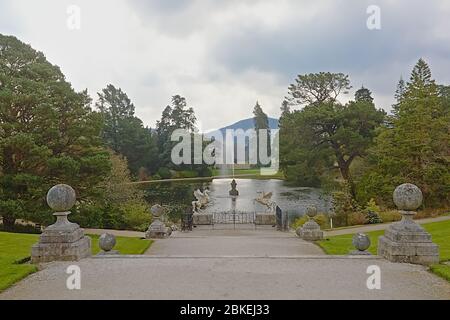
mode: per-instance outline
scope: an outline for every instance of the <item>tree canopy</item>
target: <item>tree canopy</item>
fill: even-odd
[[[302,75],[298,75],[294,83],[288,87],[288,95],[285,99],[292,105],[307,105],[316,103],[333,102],[342,94],[347,94],[351,87],[348,75],[341,73],[319,72],[321,73],[313,73]]]
[[[361,199],[366,200],[371,197],[390,203],[391,199],[390,194],[398,184],[408,182],[418,185],[424,194],[424,204],[430,206],[448,204],[449,200],[450,186],[450,102],[431,76],[431,70],[424,60],[420,59],[413,69],[409,80],[404,90],[397,90],[398,94],[396,109],[390,125],[383,128],[376,140],[376,144],[371,151],[369,159],[371,164],[360,185],[359,191]]]
[[[95,103],[103,118],[103,127],[102,134],[105,144],[117,153],[119,153],[126,157],[131,173],[136,176],[140,171],[144,170],[148,172],[152,172],[156,171],[158,153],[156,144],[156,140],[149,128],[145,128],[141,120],[135,116],[135,107],[125,92],[111,84],[98,93],[98,101]]]
[[[86,91],[75,92],[58,67],[50,64],[42,53],[38,52],[14,37],[0,35],[0,210],[5,226],[12,226],[17,218],[23,218],[38,222],[43,222],[52,216],[42,214],[49,211],[45,203],[45,196],[50,186],[59,183],[66,183],[74,186],[79,201],[89,201],[98,195],[98,185],[108,173],[110,168],[109,156],[103,147],[100,134],[102,123],[100,115],[90,109],[90,99]]]

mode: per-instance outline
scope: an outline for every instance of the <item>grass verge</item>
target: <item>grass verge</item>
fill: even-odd
[[[450,220],[447,221],[435,222],[422,225],[431,235],[433,240],[439,247],[440,258],[441,262],[450,261]],[[332,255],[346,255],[352,250],[354,250],[352,243],[353,234],[347,234],[345,235],[333,236],[316,242],[324,251],[326,253]],[[430,270],[434,273],[450,281],[450,266],[445,264],[439,264],[431,267]],[[377,254],[378,244],[378,237],[384,234],[384,231],[375,231],[367,233],[371,241],[371,245],[368,250],[371,254]]]
[[[15,283],[38,270],[37,266],[29,263],[31,249],[32,245],[38,242],[39,235],[31,234],[23,234],[0,232],[0,292],[6,289]],[[117,250],[122,254],[133,255],[139,255],[144,253],[151,245],[154,241],[137,238],[125,237],[116,237],[117,243],[114,249]],[[92,255],[97,254],[100,250],[98,246],[99,235],[89,235],[92,240]]]

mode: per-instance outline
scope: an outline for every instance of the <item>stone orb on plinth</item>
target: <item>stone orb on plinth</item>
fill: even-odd
[[[160,218],[162,215],[164,211],[164,208],[160,205],[158,204],[151,206],[150,211],[151,213],[154,218]]]
[[[364,251],[368,249],[369,248],[371,244],[370,239],[366,234],[360,233],[358,233],[353,236],[352,243],[355,248],[360,251]]]
[[[68,211],[75,205],[76,199],[76,195],[75,191],[71,186],[64,184],[60,184],[53,187],[48,191],[47,196],[47,203],[51,209],[57,212],[64,212]]]
[[[306,215],[310,218],[312,218],[316,216],[317,214],[317,208],[314,206],[309,206],[311,207],[307,207],[306,211]]]
[[[99,238],[99,246],[103,251],[108,252],[112,250],[116,244],[116,240],[115,236],[111,234],[105,233],[106,234],[102,234]]]
[[[421,203],[422,205],[423,196],[421,191],[415,184],[406,183],[397,187],[394,191],[393,196],[393,200],[395,204],[399,210],[409,211],[413,211],[420,207]]]

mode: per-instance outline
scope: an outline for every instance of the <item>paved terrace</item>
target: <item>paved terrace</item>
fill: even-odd
[[[66,268],[73,263],[48,263],[43,270],[31,276],[0,295],[0,299],[256,299],[450,299],[450,283],[431,274],[423,266],[391,263],[377,257],[360,257],[327,256],[315,245],[296,238],[292,233],[281,233],[269,228],[230,230],[212,230],[208,228],[200,228],[191,233],[176,233],[169,239],[157,240],[145,255],[85,259],[77,263],[82,271],[82,290],[69,291],[66,287]],[[371,265],[378,265],[381,270],[381,290],[370,290],[366,288],[367,268]]]

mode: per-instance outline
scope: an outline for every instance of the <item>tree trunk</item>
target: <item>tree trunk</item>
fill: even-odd
[[[356,196],[356,192],[354,183],[350,173],[350,162],[346,161],[342,158],[338,158],[338,163],[340,172],[343,178],[348,184],[350,189],[350,194],[354,200]]]
[[[8,216],[3,216],[3,225],[5,230],[12,231],[14,228],[16,220],[16,218]]]

